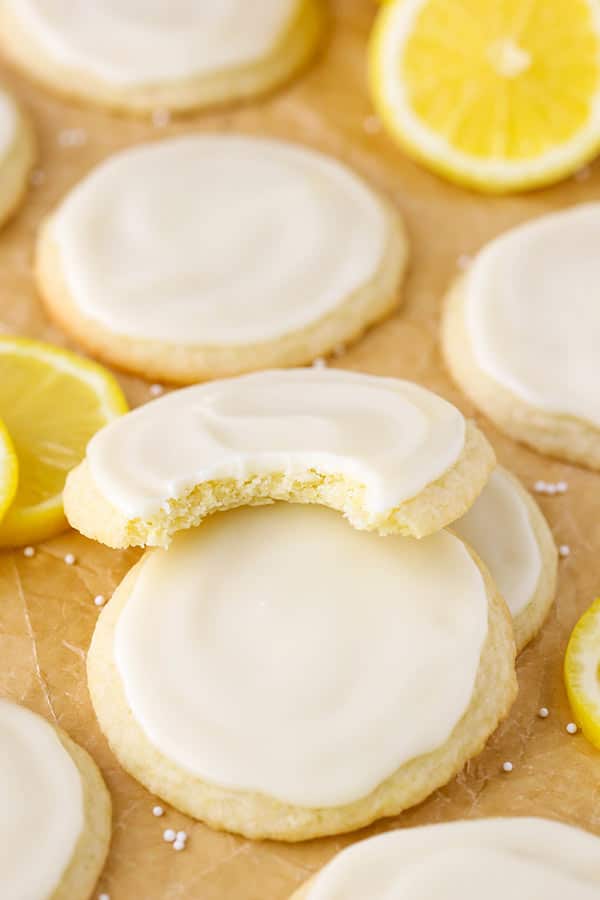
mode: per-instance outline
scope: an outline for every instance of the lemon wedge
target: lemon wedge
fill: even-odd
[[[600,147],[600,7],[595,0],[395,0],[383,4],[378,12],[369,47],[369,80],[374,103],[386,128],[409,154],[448,179],[487,192],[498,193],[527,189],[551,183],[575,171],[595,155]]]
[[[600,598],[597,598],[578,621],[571,635],[567,648],[564,664],[564,676],[569,701],[577,723],[588,740],[595,746],[600,748]]]
[[[16,453],[8,432],[4,424],[0,420],[0,520],[1,520],[12,501],[16,492],[18,480],[18,465]]]
[[[102,367],[74,354],[46,344],[24,338],[0,337],[0,413],[15,448],[19,475],[17,484],[16,461],[11,464],[14,481],[12,502],[0,523],[0,546],[14,546],[43,540],[63,530],[67,525],[62,506],[62,492],[67,473],[83,459],[88,440],[102,426],[127,410],[127,404],[116,379]],[[4,483],[0,462],[0,498]]]

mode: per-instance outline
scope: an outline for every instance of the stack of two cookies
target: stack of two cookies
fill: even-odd
[[[73,526],[113,547],[152,546],[121,583],[99,619],[88,656],[89,689],[100,725],[122,765],[153,792],[183,811],[212,825],[254,838],[297,840],[354,829],[417,803],[446,782],[479,750],[508,710],[516,693],[514,627],[494,578],[512,605],[519,647],[539,628],[553,596],[556,554],[544,519],[522,488],[495,465],[494,454],[482,434],[451,405],[417,384],[337,370],[302,369],[266,372],[183,389],[160,398],[110,424],[91,440],[85,461],[68,477],[64,507]],[[492,574],[471,547],[458,534],[488,556]]]

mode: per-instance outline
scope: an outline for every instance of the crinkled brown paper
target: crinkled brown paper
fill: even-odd
[[[163,818],[152,817],[153,797],[119,768],[97,726],[87,695],[84,660],[98,611],[92,600],[97,593],[109,596],[138,555],[136,551],[116,552],[69,532],[38,547],[31,560],[18,551],[0,553],[0,694],[25,704],[60,725],[92,754],[103,771],[114,802],[114,837],[108,863],[98,888],[121,900],[282,900],[348,842],[383,830],[463,817],[536,813],[571,822],[600,833],[600,756],[581,735],[569,736],[564,730],[570,716],[561,677],[562,658],[570,628],[600,590],[600,476],[544,458],[511,442],[475,413],[502,461],[531,485],[537,478],[568,481],[567,495],[540,500],[558,542],[570,545],[571,555],[562,561],[558,601],[540,637],[522,655],[519,662],[520,695],[507,722],[463,774],[416,809],[351,836],[293,845],[251,842],[214,831],[169,809]],[[272,98],[239,109],[203,114],[161,128],[62,103],[6,69],[2,75],[32,112],[41,144],[39,167],[44,183],[32,186],[22,211],[0,236],[0,329],[67,344],[65,337],[49,323],[36,296],[31,271],[34,238],[39,221],[73,184],[114,150],[162,135],[221,130],[280,136],[311,145],[344,160],[390,196],[405,216],[412,246],[412,262],[400,313],[376,328],[339,360],[340,365],[356,370],[417,380],[453,401],[471,416],[475,411],[443,372],[437,339],[441,297],[456,272],[459,257],[473,254],[484,242],[510,226],[553,209],[600,197],[600,163],[554,188],[519,198],[489,199],[452,187],[408,161],[380,129],[369,102],[365,81],[366,39],[376,6],[368,0],[336,0],[330,39],[318,61],[295,83]],[[164,827],[184,828],[190,834],[186,852],[177,853],[161,839]],[[149,386],[138,378],[120,378],[132,405],[149,400]],[[68,129],[83,129],[84,144],[67,146],[77,139]],[[67,551],[76,554],[76,564],[68,567],[62,559]],[[511,775],[500,772],[503,760],[514,762]],[[550,709],[548,720],[535,715],[542,704]],[[411,722],[390,722],[390,728],[410,728]]]

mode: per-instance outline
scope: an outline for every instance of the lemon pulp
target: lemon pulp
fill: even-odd
[[[497,191],[531,187],[557,179],[595,155],[600,144],[600,4],[592,0],[394,0],[379,10],[370,49],[370,75],[374,101],[386,126],[412,154],[446,176],[485,190]]]
[[[578,621],[570,637],[564,661],[564,675],[568,698],[576,720],[584,734],[593,745],[600,748],[600,598],[598,598]]]
[[[0,524],[0,546],[17,545],[47,538],[66,527],[62,506],[62,492],[67,473],[84,458],[87,442],[95,432],[113,418],[127,410],[125,399],[114,377],[100,366],[67,351],[28,339],[7,337],[0,339],[0,414],[12,439],[18,460],[19,477],[14,498]]]

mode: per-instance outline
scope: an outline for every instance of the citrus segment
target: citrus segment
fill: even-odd
[[[600,7],[595,0],[450,0],[397,0],[384,4],[378,14],[370,46],[370,81],[375,104],[387,128],[411,154],[448,178],[492,193],[527,188],[554,181],[579,167],[596,153],[600,145]]]
[[[576,720],[584,734],[593,745],[600,748],[600,599],[598,597],[578,621],[571,635],[565,656],[564,667],[565,683],[570,704]]]
[[[1,520],[12,501],[16,492],[18,480],[18,468],[17,457],[11,440],[8,432],[4,424],[0,420],[0,520]]]
[[[62,506],[62,492],[67,472],[82,460],[88,440],[95,432],[109,421],[127,410],[126,401],[114,377],[100,366],[74,354],[52,346],[24,338],[2,337],[0,341],[0,413],[12,438],[18,459],[19,479],[14,500],[0,523],[0,546],[9,546],[35,542],[51,536],[66,527]]]

